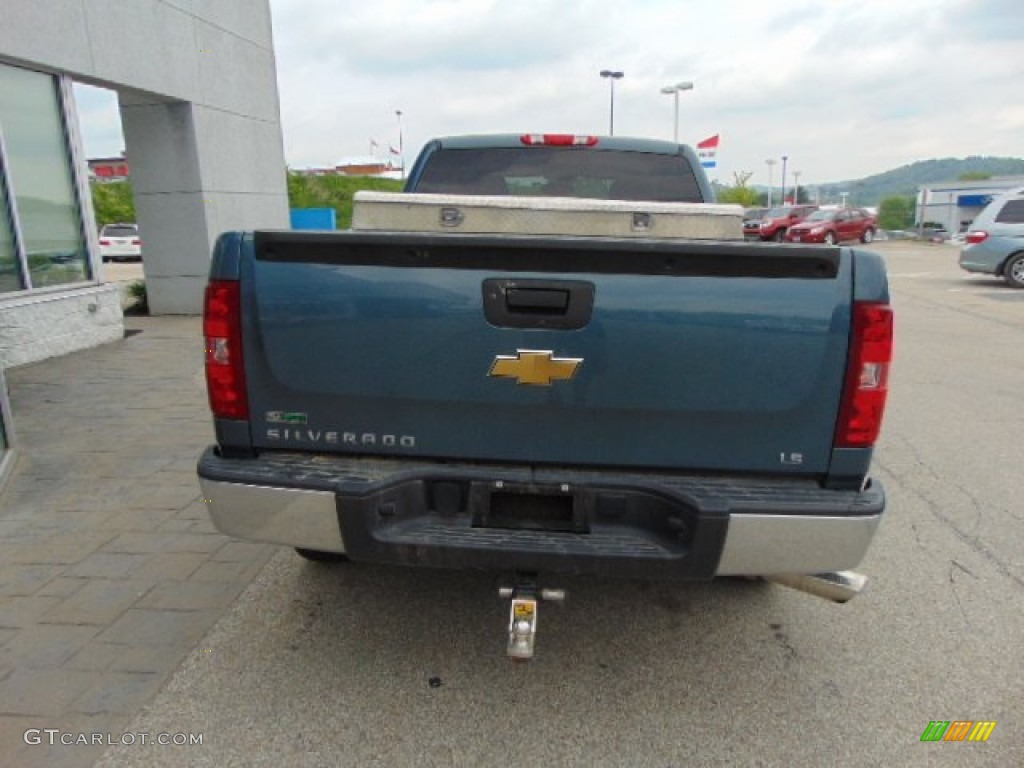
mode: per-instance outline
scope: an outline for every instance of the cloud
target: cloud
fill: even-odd
[[[573,45],[588,44],[587,3],[544,2],[516,3],[469,0],[433,0],[426,2],[394,0],[385,4],[343,2],[329,3],[282,0],[274,3],[276,28],[287,42],[282,54],[314,55],[319,62],[343,68],[346,73],[373,77],[412,76],[419,78],[449,73],[465,74],[482,71],[518,70],[541,64],[553,65],[569,56],[573,46],[566,46],[565,29],[573,30]],[[321,12],[297,14],[290,11],[311,7]]]
[[[731,181],[733,171],[754,171],[754,183],[767,181],[765,159],[786,154],[808,184],[860,177],[933,156],[1020,155],[1024,124],[1015,96],[1024,77],[1024,4],[1016,0],[860,0],[853,2],[798,0],[781,5],[754,0],[644,0],[615,4],[586,0],[534,0],[526,4],[494,0],[390,0],[385,4],[348,0],[271,0],[286,160],[293,166],[328,165],[350,155],[365,155],[373,138],[384,151],[399,141],[398,109],[407,162],[430,137],[462,133],[537,131],[606,133],[610,115],[610,83],[597,75],[605,67],[626,72],[615,85],[615,133],[669,139],[672,135],[675,99],[660,94],[661,86],[692,79],[696,88],[679,96],[680,138],[690,143],[721,133],[718,178]]]
[[[980,50],[984,50],[985,43],[1001,41],[1024,41],[1024,5],[1018,0],[956,0],[952,3],[944,3],[942,13],[936,13],[935,31],[938,44],[944,44],[957,39],[969,40]],[[1020,56],[1018,47],[1018,61]]]

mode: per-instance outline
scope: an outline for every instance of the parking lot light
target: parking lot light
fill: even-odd
[[[691,81],[683,81],[672,85],[663,87],[660,92],[667,95],[671,93],[674,97],[674,122],[673,141],[678,144],[679,106],[679,92],[684,91],[692,90],[695,84]]]
[[[605,69],[599,72],[601,77],[609,79],[610,85],[610,113],[609,136],[614,136],[614,84],[617,79],[621,79],[624,75],[624,71],[614,71]]]

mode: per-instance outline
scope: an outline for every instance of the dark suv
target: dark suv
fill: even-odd
[[[760,239],[760,224],[763,217],[768,211],[768,208],[749,208],[744,211],[743,218],[743,232],[745,240],[755,240]]]
[[[760,223],[759,230],[759,238],[764,241],[771,240],[782,242],[785,238],[787,232],[790,227],[801,222],[814,211],[818,210],[818,205],[787,205],[772,208],[765,214]]]

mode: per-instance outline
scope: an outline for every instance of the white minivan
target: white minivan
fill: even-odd
[[[1024,186],[993,199],[974,220],[965,238],[965,243],[960,252],[959,265],[968,272],[985,273],[1003,277],[1012,288],[1024,289]]]

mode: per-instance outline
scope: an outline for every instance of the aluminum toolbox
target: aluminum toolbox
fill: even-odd
[[[355,196],[352,230],[411,232],[445,232],[483,234],[519,234],[647,238],[742,240],[742,208],[737,205],[628,201],[575,198],[456,195],[358,191]]]

